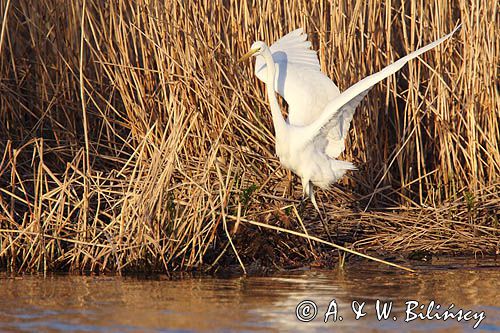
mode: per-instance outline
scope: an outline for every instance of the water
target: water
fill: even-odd
[[[344,332],[427,331],[449,332],[500,331],[500,262],[460,260],[452,262],[439,262],[420,268],[420,273],[414,274],[370,263],[359,264],[341,271],[319,270],[301,270],[265,277],[214,278],[210,277],[170,280],[160,276],[148,279],[133,277],[92,277],[65,275],[12,277],[0,274],[0,332],[141,332],[236,331],[320,331],[336,329]],[[463,320],[415,320],[405,323],[407,303],[412,300],[428,305],[432,300],[441,305],[441,313],[453,303],[452,312],[472,310],[467,319],[475,313],[477,319]],[[310,322],[301,322],[296,317],[297,304],[305,300],[314,301],[318,310],[317,317]],[[377,321],[375,307],[376,299],[386,302],[392,301],[392,310],[388,320]],[[353,301],[366,302],[363,311],[367,315],[355,321],[351,306]],[[337,321],[333,322],[333,314],[325,324],[324,315],[331,302],[333,311],[337,307]],[[483,310],[484,317],[477,330],[472,330]]]

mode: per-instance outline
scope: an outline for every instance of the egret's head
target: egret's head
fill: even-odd
[[[261,41],[257,41],[253,43],[249,51],[238,60],[238,62],[241,62],[253,56],[257,56],[261,54],[264,50],[267,47],[265,43]]]

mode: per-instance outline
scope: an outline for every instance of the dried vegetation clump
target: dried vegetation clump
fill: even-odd
[[[492,253],[499,249],[500,163],[500,102],[499,91],[500,35],[498,1],[430,3],[422,0],[396,1],[194,1],[0,0],[0,268],[18,271],[43,270],[85,270],[98,271],[157,270],[167,271],[257,263],[286,267],[337,255],[304,235],[326,238],[312,205],[299,206],[301,188],[297,179],[281,167],[274,154],[272,123],[262,84],[253,75],[253,65],[234,63],[257,38],[269,42],[300,26],[309,34],[325,72],[343,89],[409,52],[449,32],[460,21],[463,27],[452,39],[409,64],[397,74],[377,85],[357,110],[344,157],[360,168],[328,191],[318,191],[318,198],[326,213],[336,243],[361,251],[456,253]]]

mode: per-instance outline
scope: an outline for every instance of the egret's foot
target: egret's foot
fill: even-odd
[[[307,198],[305,197],[303,197],[300,202],[298,206],[297,205],[297,210],[300,216],[301,214],[301,217],[305,208]]]
[[[323,225],[325,231],[327,235],[329,242],[333,243],[333,239],[329,231],[327,222],[323,217],[320,211],[318,210],[317,210],[321,221]]]
[[[309,182],[309,185],[307,189],[307,193],[308,193],[310,199],[319,215],[322,224],[330,242],[333,243],[333,240],[329,231],[326,221],[323,217],[316,201],[313,190],[313,184]]]

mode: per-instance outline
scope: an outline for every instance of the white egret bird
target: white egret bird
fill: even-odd
[[[250,50],[239,61],[256,56],[255,75],[265,83],[271,110],[276,139],[275,146],[276,152],[282,165],[291,170],[301,178],[304,196],[308,196],[323,220],[314,196],[313,184],[325,189],[338,180],[349,170],[357,169],[352,163],[336,159],[346,149],[344,144],[355,109],[374,85],[399,70],[410,60],[435,47],[450,37],[461,26],[457,26],[451,33],[413,52],[389,65],[380,71],[363,79],[340,94],[338,87],[321,71],[317,53],[310,49],[311,45],[302,29],[295,30],[286,35],[269,47],[262,41],[254,42]],[[285,99],[289,106],[288,120],[283,118],[276,96],[275,90]]]

